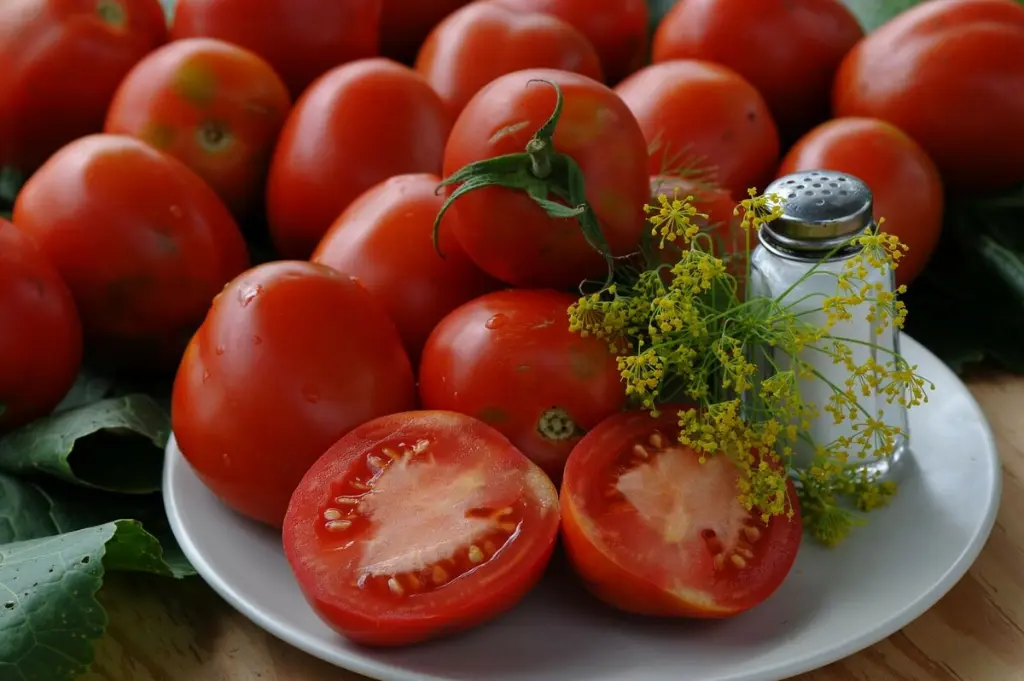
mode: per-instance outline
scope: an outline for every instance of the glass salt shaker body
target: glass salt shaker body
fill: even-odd
[[[758,245],[750,257],[749,297],[781,298],[808,323],[824,326],[827,316],[822,307],[823,299],[836,295],[837,277],[847,261],[859,252],[859,246],[841,246],[874,226],[872,194],[866,184],[849,174],[820,170],[790,174],[774,181],[764,190],[764,196],[777,195],[782,201],[782,216],[760,228]],[[833,416],[823,408],[834,391],[829,382],[843,390],[850,372],[816,349],[807,348],[798,357],[816,370],[822,377],[796,378],[802,400],[817,407],[819,414],[811,423],[808,432],[813,442],[798,441],[794,447],[794,465],[808,467],[816,445],[825,445],[842,436],[851,437],[856,433],[848,422],[837,425]],[[899,332],[890,324],[881,331],[868,321],[870,301],[849,309],[852,318],[836,322],[828,332],[832,337],[845,339],[857,366],[872,358],[884,367],[899,351]],[[906,406],[875,392],[865,396],[858,391],[858,403],[873,418],[880,418],[889,426],[898,427],[901,432],[890,455],[851,459],[846,464],[884,479],[896,479],[908,448],[908,423]],[[793,360],[781,351],[765,347],[756,361],[764,374],[792,368]],[[888,292],[894,289],[893,270],[869,268],[863,283],[882,285]]]

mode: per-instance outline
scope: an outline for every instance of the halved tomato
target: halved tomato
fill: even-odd
[[[587,434],[569,456],[561,493],[564,544],[569,559],[590,590],[603,601],[625,611],[650,615],[724,619],[761,603],[779,587],[791,569],[801,541],[802,525],[797,511],[792,518],[774,517],[765,525],[758,511],[748,512],[737,499],[737,468],[725,455],[710,456],[703,465],[694,451],[678,444],[677,410],[667,409],[656,420],[646,412],[625,412],[610,417]],[[796,495],[790,483],[790,501],[796,511]]]
[[[510,609],[538,582],[550,558],[557,538],[559,515],[557,492],[545,474],[496,430],[472,417],[445,411],[413,411],[381,417],[364,424],[343,437],[314,464],[295,491],[285,519],[283,538],[286,556],[306,598],[326,623],[348,638],[364,645],[391,646],[409,644],[468,629]]]

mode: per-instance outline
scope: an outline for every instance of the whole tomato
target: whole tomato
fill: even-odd
[[[858,43],[844,60],[837,73],[833,93],[833,113],[838,117],[858,116],[879,118],[894,124],[921,145],[938,166],[948,185],[975,189],[1007,186],[1024,181],[1024,6],[1010,0],[930,0],[903,12]]]
[[[202,325],[187,347],[174,381],[171,412],[172,427],[182,453],[209,489],[234,510],[275,527],[281,526],[291,494],[311,465],[338,439],[356,427],[376,417],[412,409],[416,399],[413,373],[393,324],[377,301],[356,281],[323,265],[294,261],[279,261],[260,265],[237,276],[215,299]]]
[[[568,309],[577,297],[557,291],[519,289],[490,293],[461,306],[441,321],[429,338],[423,352],[419,376],[419,391],[423,408],[455,411],[478,418],[496,428],[558,484],[569,453],[585,432],[624,406],[626,400],[615,356],[609,352],[607,341],[582,336],[569,330]]]
[[[122,79],[143,56],[166,41],[167,33],[164,14],[158,0],[4,0],[0,6],[0,165],[28,175],[59,148],[77,138],[101,131],[109,102]]]
[[[435,192],[441,179],[431,174],[410,174],[392,177],[366,191],[353,202],[332,225],[315,251],[311,259],[357,278],[384,306],[394,321],[408,353],[415,364],[430,333],[442,318],[461,304],[500,286],[474,265],[446,230],[439,233],[443,259],[432,244],[432,225],[444,199]]]
[[[643,65],[647,57],[649,26],[649,11],[646,0],[619,0],[599,2],[592,0],[495,0],[505,6],[522,11],[541,12],[556,16],[579,29],[592,43],[600,56],[603,71],[610,83],[616,83]]]
[[[754,4],[747,0],[679,0],[658,26],[653,43],[653,61],[657,63],[677,59],[700,59],[730,67],[753,85],[765,98],[776,122],[788,138],[793,139],[828,117],[833,76],[843,57],[864,34],[855,16],[838,0],[762,0]]]
[[[397,174],[424,172],[440,174],[446,140],[452,121],[441,99],[419,73],[389,60],[377,58],[355,61],[330,71],[311,86],[295,105],[284,126],[271,163],[267,189],[267,215],[274,244],[284,257],[307,258],[335,219],[357,196],[377,183]]]
[[[919,145],[902,131],[885,121],[867,118],[839,118],[820,125],[798,141],[784,158],[777,174],[782,175],[805,170],[826,169],[850,173],[868,184],[874,198],[874,216],[885,220],[881,230],[895,235],[910,248],[900,260],[895,272],[897,284],[909,284],[926,265],[940,238],[943,218],[944,196],[942,179],[935,164]]]
[[[544,67],[577,72],[600,81],[603,77],[598,56],[590,42],[576,29],[562,20],[546,14],[517,12],[492,2],[483,1],[473,3],[451,14],[432,31],[418,55],[415,68],[422,74],[450,108],[454,119],[473,95],[498,76],[527,68]]]
[[[132,371],[173,369],[188,339],[225,283],[247,267],[246,245],[233,218],[211,188],[184,164],[133,137],[103,134],[83,137],[59,150],[27,182],[15,202],[13,222],[34,239],[68,284],[79,310],[87,342],[96,353],[119,368]]]
[[[4,330],[0,335],[0,434],[50,413],[72,386],[82,360],[82,328],[72,295],[57,271],[29,238],[6,220],[0,219],[0,329]]]
[[[382,0],[383,10],[381,22],[381,54],[404,63],[412,63],[424,41],[433,28],[454,11],[470,2],[470,0]]]
[[[239,219],[249,217],[262,199],[265,180],[274,144],[291,104],[287,88],[268,63],[251,51],[216,39],[196,38],[175,41],[153,52],[136,65],[121,84],[110,107],[105,127],[106,132],[137,137],[181,160],[206,180]]]
[[[269,62],[288,86],[293,99],[298,97],[311,82],[331,69],[346,62],[377,55],[379,50],[379,33],[381,18],[381,0],[178,0],[171,32],[172,39],[195,37],[218,38],[251,50]]]
[[[468,256],[489,275],[513,285],[558,288],[578,286],[584,278],[603,278],[608,269],[598,250],[585,238],[583,225],[574,217],[554,217],[523,189],[525,177],[532,186],[531,191],[587,209],[581,216],[593,236],[599,229],[607,245],[597,245],[617,256],[635,252],[645,227],[642,207],[649,196],[649,179],[646,168],[646,143],[634,118],[617,94],[597,81],[575,73],[546,69],[529,69],[499,77],[474,96],[457,120],[445,148],[444,167],[450,206],[443,216]],[[586,191],[570,202],[569,164],[581,168]],[[551,135],[550,118],[560,100],[561,107]],[[456,174],[467,165],[480,163],[474,167]]]
[[[620,83],[616,90],[636,117],[650,147],[649,170],[652,175],[664,174],[675,175],[682,170],[699,170],[713,182],[737,196],[746,196],[749,187],[762,188],[772,176],[778,161],[780,146],[778,131],[765,100],[749,82],[727,67],[699,60],[678,60],[652,65],[639,71]]]

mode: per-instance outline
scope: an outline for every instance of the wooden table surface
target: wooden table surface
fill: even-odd
[[[978,561],[950,593],[925,615],[885,641],[823,669],[798,677],[796,681],[1024,681],[1024,378],[985,377],[968,382],[992,424],[1004,464],[1004,492],[996,526]],[[177,583],[139,576],[118,576],[110,580],[99,596],[111,614],[108,635],[98,642],[95,668],[82,681],[364,681],[363,677],[325,664],[269,636],[224,603],[197,578]]]

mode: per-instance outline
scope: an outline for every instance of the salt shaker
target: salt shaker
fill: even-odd
[[[782,200],[782,215],[759,229],[759,244],[751,255],[748,295],[778,299],[794,304],[793,310],[809,323],[824,326],[827,316],[822,307],[823,299],[836,294],[837,274],[843,271],[844,263],[861,249],[850,240],[874,227],[872,194],[865,183],[850,174],[824,170],[794,173],[775,180],[763,191],[766,197],[774,195]],[[813,442],[798,441],[794,447],[794,464],[799,468],[808,466],[816,444],[825,445],[842,436],[853,437],[853,426],[846,422],[836,425],[834,417],[823,409],[834,390],[828,383],[843,387],[849,375],[847,368],[815,349],[804,349],[799,359],[815,368],[827,381],[814,377],[796,379],[803,402],[817,406],[819,414],[807,431]],[[845,338],[858,366],[872,357],[883,366],[899,351],[899,334],[892,324],[881,330],[867,320],[871,302],[849,308],[850,319],[837,321],[830,329],[830,336]],[[908,447],[907,408],[897,400],[890,402],[885,395],[876,392],[858,396],[861,408],[901,431],[891,455],[850,458],[847,464],[883,479],[894,479]],[[891,292],[895,286],[892,268],[869,268],[863,282],[880,285]],[[782,351],[769,349],[776,367],[784,370],[792,365],[792,359]]]

